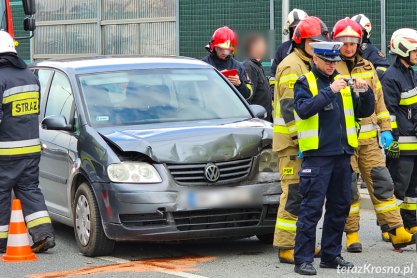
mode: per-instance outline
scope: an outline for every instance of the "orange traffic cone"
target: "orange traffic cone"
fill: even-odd
[[[37,260],[37,258],[31,250],[29,243],[29,239],[27,233],[25,222],[23,216],[20,200],[17,199],[13,200],[12,209],[11,219],[7,244],[6,254],[2,257],[2,261],[9,262],[30,261]]]

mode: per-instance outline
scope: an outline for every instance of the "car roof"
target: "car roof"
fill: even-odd
[[[199,60],[186,57],[149,57],[127,56],[121,57],[98,56],[96,57],[78,58],[54,59],[31,63],[30,67],[43,67],[56,68],[66,72],[72,71],[76,74],[92,73],[96,72],[120,70],[141,69],[175,68],[211,68],[211,66]]]

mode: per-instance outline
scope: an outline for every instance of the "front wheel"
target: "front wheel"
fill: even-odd
[[[107,237],[104,232],[101,219],[98,205],[91,188],[87,183],[83,183],[78,187],[73,204],[74,230],[76,241],[81,253],[87,256],[92,256],[109,255],[113,251],[115,242]]]

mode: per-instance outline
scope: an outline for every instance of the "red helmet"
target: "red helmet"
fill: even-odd
[[[347,17],[346,18],[339,20],[335,25],[332,32],[333,38],[334,41],[345,42],[361,43],[363,33],[361,25],[357,22]]]
[[[210,52],[213,52],[215,47],[218,47],[223,49],[230,50],[233,52],[237,47],[238,43],[236,34],[233,30],[226,26],[217,29],[213,34],[212,39],[209,45],[210,49],[209,47]]]
[[[298,24],[294,32],[293,41],[297,44],[301,44],[303,39],[311,39],[321,41],[327,41],[329,38],[328,33],[328,29],[321,19],[313,16],[308,16]]]

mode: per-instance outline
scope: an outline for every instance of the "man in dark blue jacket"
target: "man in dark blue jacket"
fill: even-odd
[[[339,50],[343,43],[337,42],[315,42],[310,44],[314,47],[313,65],[312,71],[296,81],[294,91],[294,106],[296,113],[296,117],[300,150],[304,156],[301,169],[299,190],[302,196],[302,200],[298,218],[295,242],[295,272],[305,275],[315,275],[316,271],[312,264],[314,255],[316,236],[316,226],[322,214],[322,208],[326,199],[326,211],[324,219],[321,247],[321,259],[320,268],[352,268],[353,264],[344,260],[341,256],[341,245],[345,222],[350,210],[352,173],[350,158],[358,144],[355,118],[369,117],[374,111],[374,96],[372,90],[363,79],[351,80],[353,91],[345,80],[337,77],[335,71],[336,63],[340,60]]]
[[[36,77],[17,54],[12,37],[6,31],[0,31],[0,205],[0,252],[6,251],[6,246],[13,246],[17,243],[15,235],[9,234],[9,225],[11,217],[11,207],[12,191],[21,202],[26,224],[33,241],[32,250],[37,253],[42,253],[55,246],[55,237],[54,232],[42,192],[39,187],[39,164],[41,156],[41,143],[39,137],[39,120],[40,88],[39,81]]]
[[[237,47],[237,37],[234,31],[226,26],[217,29],[214,33],[208,47],[207,48],[210,54],[201,60],[211,65],[221,72],[223,72],[227,78],[235,87],[246,100],[250,100],[252,98],[253,92],[250,82],[247,76],[245,68],[243,64],[233,58],[233,54]],[[229,75],[224,71],[237,70],[237,75]]]
[[[397,147],[392,147],[387,149],[387,164],[394,182],[394,193],[398,199],[403,200],[403,202],[400,206],[400,210],[406,230],[410,233],[415,234],[414,239],[415,241],[417,230],[417,220],[416,216],[417,204],[417,74],[412,67],[417,65],[417,30],[407,28],[403,28],[394,32],[391,39],[391,51],[395,56],[394,62],[387,70],[381,79],[386,105],[391,115],[394,139],[397,143],[392,145]]]

